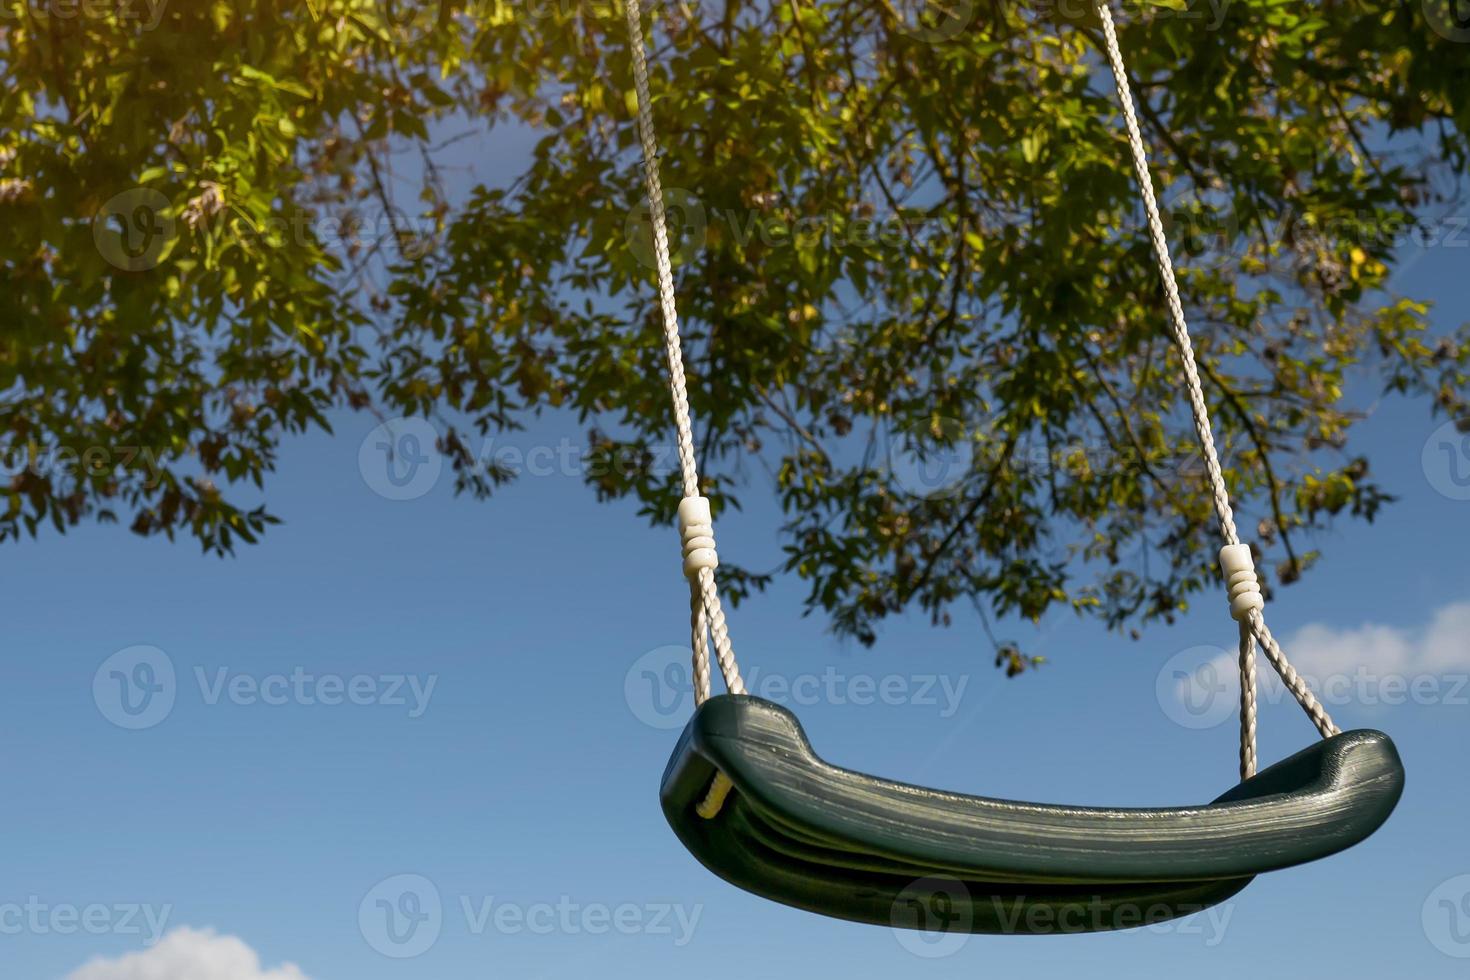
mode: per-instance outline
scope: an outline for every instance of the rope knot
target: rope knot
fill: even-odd
[[[1231,617],[1238,622],[1245,622],[1253,611],[1262,610],[1264,604],[1249,545],[1242,544],[1224,546],[1219,553],[1220,563],[1229,594]]]
[[[683,567],[685,576],[694,579],[702,568],[715,569],[719,564],[713,532],[711,510],[708,498],[700,496],[682,498],[678,508],[678,515],[684,558]]]

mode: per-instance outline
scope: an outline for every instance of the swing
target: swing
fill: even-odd
[[[1112,16],[1105,0],[1095,0],[1170,313],[1169,326],[1183,363],[1184,379],[1223,537],[1220,562],[1239,636],[1241,707],[1240,783],[1208,805],[1174,808],[1089,808],[1008,801],[915,787],[835,767],[816,756],[795,716],[782,706],[745,694],[713,574],[718,564],[709,503],[699,492],[677,319],[638,0],[627,0],[642,155],[649,200],[684,494],[678,513],[689,585],[696,708],[664,772],[660,797],[665,817],[682,843],[707,869],[744,890],[792,906],[851,921],[951,932],[1018,933],[1090,932],[1151,924],[1202,910],[1236,895],[1255,875],[1326,857],[1362,841],[1386,821],[1402,793],[1405,772],[1391,739],[1375,730],[1341,732],[1293,668],[1268,628],[1249,546],[1240,542],[1220,466]],[[1257,773],[1255,743],[1255,665],[1258,645],[1321,734],[1320,742]],[[710,642],[729,694],[711,697]]]

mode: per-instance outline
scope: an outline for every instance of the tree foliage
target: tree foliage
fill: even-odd
[[[589,0],[98,2],[0,0],[0,446],[12,459],[0,539],[95,519],[128,521],[139,534],[188,534],[223,554],[274,519],[235,502],[273,470],[280,441],[345,407],[448,419],[443,445],[465,491],[486,495],[508,475],[475,454],[475,441],[549,409],[575,412],[589,430],[591,487],[601,498],[636,496],[657,521],[672,513],[677,477],[657,462],[670,430],[631,108],[629,51],[621,8]],[[726,507],[774,485],[785,511],[786,564],[840,631],[870,641],[882,617],[914,605],[946,623],[957,600],[994,614],[1033,617],[1060,603],[1124,628],[1171,615],[1213,578],[1214,531],[1110,79],[1100,62],[1101,30],[1082,0],[896,7],[887,0],[660,3],[649,15],[656,117],[681,234],[677,277],[707,491]],[[1353,440],[1367,398],[1388,390],[1453,417],[1464,410],[1470,343],[1391,285],[1396,268],[1459,198],[1468,159],[1470,35],[1449,0],[1418,3],[1140,0],[1122,11],[1122,37],[1182,266],[1182,285],[1232,490],[1284,582],[1311,566],[1316,535],[1340,514],[1370,519],[1388,499]],[[539,141],[516,179],[450,195],[441,176],[456,133],[531,131]],[[720,571],[737,596],[765,584],[772,572],[731,567]],[[14,465],[60,447],[76,454],[67,466]],[[1005,644],[998,662],[1018,671],[1024,655]]]

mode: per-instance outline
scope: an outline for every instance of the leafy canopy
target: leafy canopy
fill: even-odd
[[[327,423],[341,407],[441,416],[461,489],[484,495],[510,475],[475,455],[472,441],[550,409],[577,413],[590,431],[589,481],[599,497],[636,496],[657,521],[672,513],[678,482],[654,449],[669,442],[669,418],[631,111],[629,51],[621,8],[593,0],[329,0],[166,3],[162,0],[0,0],[0,449],[9,453],[0,540],[94,519],[128,521],[139,534],[188,534],[223,554],[275,519],[235,501],[272,471],[281,439]],[[1037,617],[1057,603],[1126,627],[1173,614],[1213,578],[1214,535],[1109,77],[1100,65],[1100,31],[1083,0],[894,7],[888,0],[661,3],[648,13],[657,118],[680,237],[678,280],[707,491],[728,507],[744,493],[780,493],[787,562],[840,631],[869,641],[883,616],[916,605],[946,623],[957,600],[989,613]],[[1311,539],[1338,514],[1370,519],[1387,499],[1353,440],[1364,399],[1388,390],[1452,416],[1463,411],[1470,345],[1390,284],[1415,229],[1431,229],[1465,184],[1470,36],[1451,3],[1134,0],[1120,15],[1146,134],[1184,269],[1182,284],[1232,489],[1283,582],[1297,578],[1316,558]],[[442,175],[458,133],[531,131],[539,142],[515,180],[451,196]],[[738,597],[773,574],[730,566],[720,571]],[[67,465],[16,465],[59,449],[72,452]],[[1003,645],[997,660],[1016,672],[1027,658]]]

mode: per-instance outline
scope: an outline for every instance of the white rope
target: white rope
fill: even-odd
[[[1106,0],[1094,0],[1119,98],[1169,314],[1169,326],[1181,358],[1196,436],[1203,455],[1224,548],[1221,557],[1231,591],[1232,614],[1240,624],[1241,724],[1241,770],[1243,779],[1254,773],[1256,762],[1256,707],[1255,648],[1257,643],[1324,738],[1340,731],[1288,661],[1264,621],[1253,567],[1249,567],[1249,549],[1240,543],[1198,371],[1114,22]],[[659,292],[685,500],[681,503],[680,521],[685,553],[685,572],[691,584],[691,624],[695,698],[701,704],[710,694],[708,635],[728,691],[744,694],[713,572],[717,562],[707,502],[700,494],[669,250],[639,1],[626,0],[637,104],[637,120],[653,234]],[[1228,552],[1237,569],[1232,573]]]
[[[1242,782],[1255,774],[1257,765],[1256,746],[1256,722],[1257,714],[1256,691],[1256,646],[1254,637],[1247,622],[1241,621],[1239,625],[1240,718],[1240,774]]]
[[[709,697],[709,650],[705,637],[706,627],[714,645],[717,661],[728,690],[738,695],[746,692],[738,670],[714,576],[715,554],[712,525],[708,519],[708,503],[701,495],[694,448],[693,431],[680,338],[656,138],[652,117],[647,61],[638,0],[626,0],[626,12],[631,44],[637,106],[637,120],[654,243],[658,285],[684,495],[680,510],[681,533],[685,538],[685,572],[691,586],[693,667],[696,699],[699,704]],[[685,505],[695,501],[704,502],[704,531],[698,552],[708,552],[692,558],[690,552]]]
[[[707,643],[706,622],[702,595],[691,588],[692,675],[693,687],[696,704],[703,704],[711,695],[710,657]]]
[[[1256,752],[1254,646],[1258,642],[1276,671],[1325,739],[1340,731],[1288,661],[1264,622],[1254,570],[1249,564],[1249,549],[1240,543],[1214,440],[1207,408],[1137,118],[1130,85],[1108,0],[1094,0],[1119,98],[1157,262],[1168,305],[1170,330],[1181,357],[1196,435],[1202,451],[1224,545],[1221,558],[1232,596],[1232,614],[1241,624],[1240,655],[1241,685],[1241,769],[1243,779],[1254,773]],[[1239,562],[1242,550],[1246,564],[1232,575],[1226,553]]]

